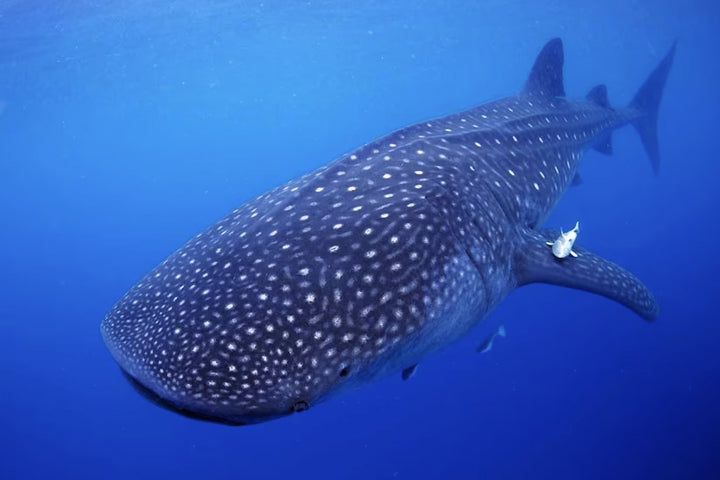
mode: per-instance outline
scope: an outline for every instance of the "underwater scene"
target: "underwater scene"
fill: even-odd
[[[183,0],[75,1],[3,0],[0,5],[0,243],[4,267],[0,280],[0,478],[211,479],[720,479],[719,243],[720,173],[713,144],[720,121],[720,4],[705,1],[335,1]]]

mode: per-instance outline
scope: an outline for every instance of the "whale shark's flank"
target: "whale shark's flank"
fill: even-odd
[[[272,190],[243,205],[188,242],[136,284],[109,312],[101,326],[105,343],[127,376],[148,397],[188,415],[233,424],[257,422],[307,409],[339,391],[396,371],[407,377],[427,354],[451,343],[475,326],[514,288],[537,281],[585,290],[618,301],[649,321],[658,315],[658,305],[649,290],[631,273],[575,244],[576,257],[557,258],[547,243],[555,241],[561,232],[538,228],[569,185],[573,184],[585,149],[611,152],[610,132],[626,123],[636,126],[656,173],[660,165],[656,131],[657,109],[675,49],[674,45],[626,108],[611,108],[604,85],[593,88],[585,99],[565,99],[562,75],[563,51],[561,40],[553,39],[543,48],[521,93],[456,114],[406,127],[365,145],[319,169]]]

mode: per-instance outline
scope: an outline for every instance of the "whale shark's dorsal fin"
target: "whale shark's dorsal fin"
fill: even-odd
[[[563,66],[564,58],[562,42],[560,38],[554,38],[545,45],[537,57],[522,93],[528,95],[532,95],[542,97],[560,97],[565,96],[563,81]]]
[[[658,306],[656,300],[644,284],[632,274],[619,266],[580,247],[574,247],[579,257],[557,259],[545,243],[558,237],[559,232],[555,230],[530,231],[526,229],[523,241],[520,245],[515,257],[513,270],[519,286],[532,283],[545,283],[559,285],[582,290],[601,295],[620,303],[631,309],[646,320],[653,320],[658,315]]]

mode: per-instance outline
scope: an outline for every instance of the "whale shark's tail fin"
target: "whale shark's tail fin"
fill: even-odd
[[[640,116],[633,123],[639,133],[642,142],[650,158],[653,170],[656,175],[659,171],[660,160],[657,136],[657,119],[659,106],[668,74],[672,64],[677,42],[676,41],[661,62],[653,71],[639,89],[628,107],[640,111]]]

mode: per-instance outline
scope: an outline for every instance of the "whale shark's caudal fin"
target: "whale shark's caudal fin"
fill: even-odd
[[[522,94],[540,97],[560,97],[565,96],[563,80],[563,66],[564,60],[563,45],[560,38],[554,38],[547,43],[538,55],[523,89]]]
[[[646,320],[653,320],[657,315],[659,310],[656,300],[644,284],[628,271],[576,245],[574,247],[577,257],[556,258],[546,243],[554,241],[561,233],[554,230],[543,230],[541,231],[526,231],[524,240],[517,252],[514,261],[514,272],[519,286],[532,283],[548,283],[583,290],[604,296],[622,304],[631,309]]]
[[[673,61],[677,43],[677,40],[666,55],[638,90],[629,107],[639,111],[641,115],[633,124],[639,133],[642,142],[650,158],[653,170],[656,175],[659,171],[660,159],[657,135],[657,119],[659,106],[669,71]]]

